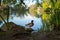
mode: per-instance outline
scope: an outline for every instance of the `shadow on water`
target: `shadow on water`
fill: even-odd
[[[3,21],[0,20],[0,28],[3,24]]]
[[[2,24],[2,21],[0,21],[0,24]]]

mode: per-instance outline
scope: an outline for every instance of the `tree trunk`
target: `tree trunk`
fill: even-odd
[[[0,7],[1,5],[1,0],[0,1]]]

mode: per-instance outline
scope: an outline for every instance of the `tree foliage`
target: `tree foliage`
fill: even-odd
[[[60,21],[59,20],[60,20],[60,16],[59,16],[60,15],[60,0],[43,0],[43,2],[41,4],[42,5],[41,9],[43,9],[43,11],[40,11],[41,15],[42,15],[41,17],[43,21],[43,25],[46,25],[46,27],[43,27],[43,29],[47,27],[47,29],[51,30],[51,29],[54,29],[55,30],[57,29],[57,30],[59,29]],[[47,26],[48,24],[49,26]],[[50,29],[51,28],[51,29]]]
[[[17,0],[0,0],[0,12],[0,17],[4,22],[6,25],[8,31],[10,29],[9,22],[9,18],[11,11],[13,8],[11,10],[11,4],[15,4],[13,6],[17,6],[19,4],[16,4],[17,2]],[[22,6],[22,4],[25,5],[23,1],[25,0],[20,0],[20,4],[19,5],[21,5],[15,8],[15,7],[14,8],[21,12],[22,9],[20,9],[23,8],[25,12],[25,9],[24,8],[26,7]],[[1,15],[2,14],[6,14],[7,19],[7,23],[3,17],[3,15]],[[20,8],[19,8],[19,7],[20,7]]]

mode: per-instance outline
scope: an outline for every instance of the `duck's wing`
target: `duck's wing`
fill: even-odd
[[[34,25],[31,23],[30,23],[25,26],[31,27]]]
[[[27,26],[31,24],[32,23],[28,23],[28,24],[25,25]]]

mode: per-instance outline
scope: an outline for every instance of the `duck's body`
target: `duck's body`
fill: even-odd
[[[30,24],[26,24],[26,26],[31,27],[35,24],[33,23],[28,23]]]
[[[26,24],[26,26],[31,27],[34,25],[34,24],[32,19],[31,23]]]

